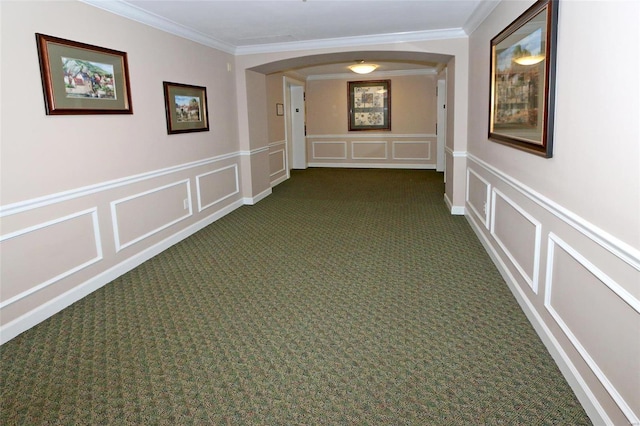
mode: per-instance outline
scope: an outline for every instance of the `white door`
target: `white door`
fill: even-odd
[[[447,126],[446,119],[447,114],[446,113],[446,80],[438,80],[437,83],[437,147],[436,170],[443,173],[445,169],[445,153],[446,131]]]
[[[290,87],[291,98],[290,113],[291,120],[292,160],[292,167],[295,169],[307,169],[307,162],[305,128],[304,90],[304,86],[292,85]]]

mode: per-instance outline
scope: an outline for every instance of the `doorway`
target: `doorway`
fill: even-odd
[[[304,83],[285,76],[284,81],[285,117],[286,119],[285,132],[287,147],[287,159],[288,169],[307,169],[307,161],[305,125]]]

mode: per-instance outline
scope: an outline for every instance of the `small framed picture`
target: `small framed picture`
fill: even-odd
[[[168,134],[186,133],[191,132],[209,131],[208,111],[206,87],[175,83],[163,81],[164,91],[166,117]]]
[[[380,80],[378,81],[358,81],[348,82],[348,109],[349,115],[348,119],[349,131],[372,130],[391,130],[391,94],[390,92],[391,80]]]
[[[97,114],[133,114],[132,106],[127,57],[127,53],[37,33],[36,38],[44,95],[46,115]]]

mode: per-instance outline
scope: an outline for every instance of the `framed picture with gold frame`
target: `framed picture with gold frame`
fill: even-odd
[[[554,114],[555,74],[557,34],[558,0],[539,0],[496,36],[491,41],[491,81],[489,131],[488,139],[549,158],[552,157]]]
[[[133,114],[132,108],[127,56],[124,52],[42,34],[36,33],[36,40],[43,87],[46,115],[99,114]]]
[[[370,81],[356,81],[348,82],[348,131],[376,130],[391,130],[391,80],[375,80]]]

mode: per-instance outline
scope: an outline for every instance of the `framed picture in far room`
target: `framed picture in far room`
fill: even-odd
[[[42,34],[36,33],[36,39],[44,96],[46,115],[115,114],[133,114],[132,108],[127,56],[124,52]]]
[[[558,0],[540,0],[533,5],[507,27],[491,40],[491,49],[489,139],[496,142],[504,144],[548,158],[552,157],[554,112],[555,76],[558,4]]]
[[[348,131],[376,130],[391,130],[391,80],[379,80],[375,81],[356,81],[348,82]]]
[[[169,82],[163,82],[165,101],[165,108],[168,134],[174,134],[194,132],[209,131],[209,125],[206,87]]]

